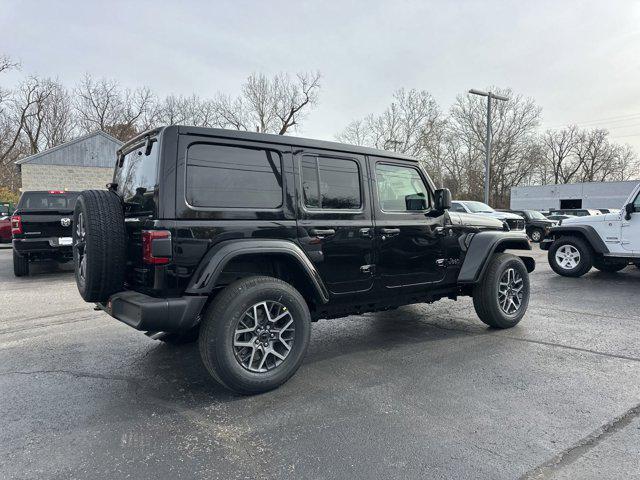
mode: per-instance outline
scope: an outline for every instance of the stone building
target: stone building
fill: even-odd
[[[116,152],[123,143],[103,131],[97,131],[80,137],[47,150],[16,161],[21,174],[22,184],[21,191],[38,190],[66,190],[104,189],[106,184],[112,181],[113,171],[116,159]]]

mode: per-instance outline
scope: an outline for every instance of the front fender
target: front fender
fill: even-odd
[[[458,283],[463,284],[473,284],[478,282],[483,276],[490,258],[494,253],[503,251],[507,249],[524,250],[531,250],[532,248],[527,236],[524,232],[484,231],[475,234],[472,239],[468,247],[458,278]],[[535,269],[535,262],[533,258],[529,257],[521,257],[529,273]]]
[[[596,253],[602,254],[611,253],[607,246],[592,225],[570,225],[562,225],[551,228],[550,233],[553,236],[554,240],[562,236],[576,236],[583,237],[591,246]]]
[[[314,288],[314,293],[319,303],[327,303],[329,299],[328,291],[321,278],[320,274],[301,248],[291,241],[274,239],[248,239],[246,240],[232,240],[221,242],[210,249],[205,255],[186,289],[186,293],[192,295],[208,295],[213,289],[219,276],[230,261],[239,256],[247,254],[282,254],[293,258],[300,266],[307,276]]]

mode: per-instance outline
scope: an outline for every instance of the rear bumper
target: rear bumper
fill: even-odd
[[[51,256],[63,256],[71,258],[72,254],[72,247],[67,245],[63,246],[58,245],[58,237],[52,237],[50,238],[14,238],[12,241],[13,248],[22,255],[33,253],[46,254],[51,254]]]
[[[188,296],[173,298],[156,298],[134,291],[123,291],[111,296],[106,304],[97,304],[100,308],[116,319],[138,330],[145,331],[158,331],[175,332],[188,330],[198,322],[198,317],[207,299],[207,296]]]

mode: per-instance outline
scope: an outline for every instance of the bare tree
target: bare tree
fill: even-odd
[[[560,130],[547,130],[541,137],[543,161],[543,165],[549,169],[551,177],[547,180],[555,184],[562,183],[569,183],[579,171],[581,166],[579,159],[575,156],[575,150],[579,139],[580,133],[576,126],[569,126]]]
[[[78,123],[81,130],[86,133],[98,130],[103,130],[124,141],[135,135],[139,130],[144,130],[150,126],[141,121],[152,118],[148,113],[155,106],[154,95],[148,87],[141,87],[134,90],[121,90],[118,84],[115,80],[103,78],[95,81],[90,75],[86,75],[79,85],[75,88],[76,103],[75,107],[78,115]]]
[[[507,206],[511,187],[518,185],[525,180],[538,159],[535,146],[534,135],[539,122],[541,110],[532,99],[514,93],[509,89],[492,88],[488,90],[508,97],[510,101],[493,103],[492,128],[493,136],[491,157],[490,188],[490,203],[497,207]],[[485,153],[486,111],[486,99],[464,94],[459,96],[450,111],[449,128],[452,134],[465,138],[465,147],[471,150],[466,155],[473,158],[480,164]]]
[[[171,95],[165,98],[157,107],[155,123],[165,125],[178,124],[209,127],[216,127],[221,125],[215,104],[210,100],[204,100],[194,94],[188,97]]]
[[[239,97],[233,98],[223,94],[218,95],[215,101],[215,108],[220,126],[242,130],[252,130],[265,133],[274,133],[282,135],[299,126],[309,110],[317,104],[320,85],[320,72],[313,73],[299,73],[293,80],[288,74],[280,73],[271,78],[261,74],[253,74],[249,76],[242,88],[242,93]]]

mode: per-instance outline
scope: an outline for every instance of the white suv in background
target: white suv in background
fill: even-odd
[[[562,276],[578,277],[588,272],[593,266],[599,270],[607,272],[616,272],[631,264],[640,265],[640,183],[634,189],[619,212],[570,218],[563,221],[561,225],[551,228],[548,238],[540,243],[541,248],[548,251],[548,261],[554,271]]]
[[[478,201],[467,201],[453,200],[450,211],[454,212],[475,214],[497,219],[502,221],[508,225],[510,230],[519,231],[525,231],[525,222],[524,218],[516,214],[505,212],[500,212],[495,210],[486,204]]]

